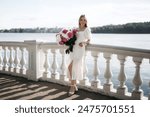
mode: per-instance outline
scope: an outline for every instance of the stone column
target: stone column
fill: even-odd
[[[21,47],[21,52],[22,56],[21,61],[21,66],[20,73],[23,75],[27,74],[26,73],[26,65],[25,52],[25,48],[23,47]]]
[[[3,61],[2,52],[2,48],[0,46],[0,73],[3,69]]]
[[[43,74],[44,80],[47,80],[45,79],[50,78],[50,69],[49,71],[50,65],[48,57],[48,53],[49,51],[50,50],[46,49],[44,51],[45,56],[45,60],[44,65],[45,70]]]
[[[150,89],[149,92],[148,100],[150,100]],[[150,81],[149,83],[149,90],[150,88]]]
[[[20,61],[18,55],[19,57],[19,53],[18,50],[19,52],[19,47],[14,47],[15,49],[15,57],[14,61],[15,65],[14,71],[15,75],[18,75],[20,73],[20,69],[19,64],[20,66]]]
[[[60,79],[61,81],[65,81],[66,79],[67,69],[66,62],[65,49],[64,48],[60,49],[60,52],[62,56],[61,70]]]
[[[83,79],[84,80],[80,81],[80,84],[85,86],[89,84],[89,80],[87,76],[88,70],[87,66],[86,61],[87,52],[86,51],[84,58],[84,68],[83,75]]]
[[[57,58],[56,53],[56,49],[51,49],[51,51],[53,55],[52,69],[51,79],[52,77],[52,79],[56,79],[58,76],[57,68],[58,68]]]
[[[10,72],[14,72],[14,62],[13,51],[13,47],[9,47],[10,53],[9,64],[10,62],[9,71]]]
[[[124,64],[126,60],[126,56],[122,55],[118,55],[118,58],[120,62],[120,73],[119,71],[118,79],[120,83],[119,87],[117,89],[117,94],[120,96],[124,96],[128,90],[126,85],[125,84],[127,77],[126,79],[126,75],[124,69]]]
[[[4,65],[3,69],[6,73],[8,70],[8,59],[7,52],[8,48],[5,46],[3,46],[4,52],[4,61],[3,59]]]
[[[94,52],[93,50],[92,55],[94,59],[94,64],[93,75],[94,77],[91,83],[92,88],[97,89],[98,88],[100,84],[100,79],[99,81],[98,77],[100,73],[100,71],[98,65],[98,59],[97,61],[99,54],[99,52],[95,51]]]
[[[32,40],[30,41],[24,41],[24,44],[25,42],[27,48],[26,48],[28,52],[29,55],[27,56],[29,57],[28,60],[29,60],[28,62],[29,66],[28,64],[27,75],[28,79],[36,81],[40,80],[38,79],[41,78],[43,74],[43,71],[40,70],[40,60],[44,60],[43,59],[42,57],[44,56],[40,56],[40,48],[37,46],[39,46],[37,42],[35,41],[37,40]]]
[[[142,58],[137,57],[133,57],[133,60],[136,66],[135,68],[136,68],[135,74],[133,79],[133,83],[135,87],[132,93],[132,98],[135,99],[142,99],[143,95],[143,90],[140,88],[142,84],[142,82],[140,74],[140,66],[142,62]]]
[[[106,60],[106,66],[104,76],[106,80],[106,81],[103,88],[105,92],[108,92],[106,93],[110,92],[113,87],[113,85],[111,81],[112,73],[110,66],[111,54],[112,53],[104,53],[104,57]]]

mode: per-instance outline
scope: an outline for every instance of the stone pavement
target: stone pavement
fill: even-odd
[[[91,92],[80,89],[79,90],[77,93],[71,96],[68,96],[68,93],[69,87],[53,83],[41,81],[35,82],[36,81],[31,81],[21,77],[7,76],[9,75],[0,74],[0,100],[116,100],[116,98],[105,96],[98,93]]]

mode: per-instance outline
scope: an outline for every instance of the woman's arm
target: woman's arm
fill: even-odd
[[[85,40],[84,41],[79,43],[79,46],[82,47],[83,45],[87,46],[85,45],[89,45],[91,38],[91,32],[90,28],[86,28],[84,33],[85,35]]]

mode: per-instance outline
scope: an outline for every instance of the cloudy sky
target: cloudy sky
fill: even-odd
[[[85,14],[87,17],[89,26],[99,26],[111,24],[121,24],[131,22],[139,22],[150,21],[150,0],[0,0],[0,29],[6,28],[8,29],[12,28],[16,28],[23,27],[21,28],[34,27],[57,27],[55,26],[62,27],[71,27],[78,26],[78,19],[81,14]]]

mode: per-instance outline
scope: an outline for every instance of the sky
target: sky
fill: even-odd
[[[25,28],[46,27],[77,27],[78,25],[78,21],[79,17],[81,14],[85,14],[87,18],[88,24],[90,27],[107,25],[112,24],[122,24],[130,22],[141,22],[150,21],[150,0],[0,0],[0,29],[21,28]]]

